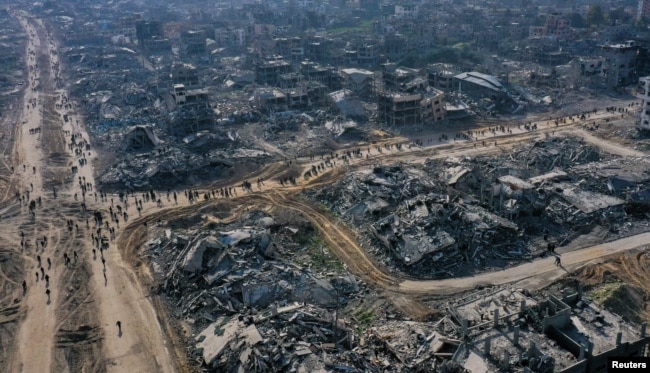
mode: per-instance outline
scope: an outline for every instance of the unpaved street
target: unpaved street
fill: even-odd
[[[171,358],[151,303],[128,265],[124,262],[112,241],[104,251],[91,239],[95,234],[114,238],[117,233],[117,224],[105,212],[120,202],[95,197],[101,193],[93,189],[94,183],[92,166],[94,154],[81,118],[75,113],[75,105],[62,84],[56,44],[41,21],[23,13],[15,13],[29,38],[26,49],[29,84],[21,107],[22,113],[15,144],[12,181],[17,187],[15,197],[8,199],[2,207],[3,217],[0,226],[2,240],[23,256],[22,271],[26,287],[18,286],[13,297],[22,301],[15,335],[4,335],[0,337],[14,340],[10,364],[0,367],[0,371],[15,372],[79,371],[160,372],[176,371],[176,361]],[[104,210],[103,225],[96,221],[90,211]],[[117,325],[119,320],[121,324],[121,333]]]

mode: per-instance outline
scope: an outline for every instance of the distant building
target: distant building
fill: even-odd
[[[181,51],[183,55],[188,56],[194,56],[203,55],[207,53],[206,42],[206,37],[204,31],[199,31],[192,30],[181,33],[180,37],[181,43]]]
[[[278,55],[262,61],[256,65],[255,70],[257,83],[273,85],[279,82],[280,75],[291,72],[291,64]]]
[[[270,113],[286,111],[288,108],[288,102],[287,95],[279,89],[275,88],[268,88],[256,88],[254,95],[255,101],[259,109],[267,113]]]
[[[529,38],[546,38],[558,40],[567,40],[574,34],[567,19],[562,15],[558,13],[553,13],[548,15],[544,26],[531,26],[529,30]]]
[[[199,78],[197,69],[193,66],[189,64],[181,63],[176,63],[172,65],[171,74],[171,81],[172,85],[183,85],[187,89],[194,89],[200,87]]]
[[[454,90],[454,76],[458,75],[460,72],[455,66],[450,64],[438,63],[430,66],[428,72],[428,77],[429,85],[435,88],[446,90]]]
[[[344,87],[353,93],[353,95],[360,97],[365,97],[374,93],[374,73],[365,69],[350,68],[341,70],[344,80]]]
[[[163,24],[158,21],[144,21],[140,20],[136,22],[136,36],[138,40],[141,45],[144,41],[156,38],[164,38],[163,28]]]
[[[650,108],[649,104],[650,100],[650,76],[646,76],[639,79],[639,84],[637,92],[637,97],[642,100],[641,111],[641,116],[640,121],[638,124],[638,128],[645,130],[650,131]]]
[[[397,66],[393,63],[389,63],[383,65],[383,74],[384,86],[386,90],[407,91],[407,85],[419,76],[419,71],[415,69],[405,67]]]
[[[416,17],[419,13],[419,6],[416,4],[396,4],[394,10],[395,18],[400,19],[412,19]]]
[[[629,85],[635,82],[637,78],[636,66],[639,49],[635,41],[628,41],[621,44],[614,44],[602,45],[601,48],[606,61],[604,71],[606,77],[607,85],[612,88]]]

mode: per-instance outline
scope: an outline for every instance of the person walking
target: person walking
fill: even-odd
[[[561,266],[561,260],[559,256],[556,256],[555,259],[555,265],[557,266]]]
[[[122,332],[121,327],[121,321],[118,320],[116,323],[116,325],[118,328],[118,332],[121,336]]]

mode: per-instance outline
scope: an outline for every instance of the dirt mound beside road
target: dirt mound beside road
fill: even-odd
[[[590,264],[576,271],[572,276],[583,283],[588,295],[593,298],[596,302],[601,303],[628,320],[639,323],[643,321],[650,321],[650,307],[648,303],[650,292],[650,252],[635,252],[625,254],[605,263],[598,263]]]

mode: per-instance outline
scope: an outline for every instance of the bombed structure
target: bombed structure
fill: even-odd
[[[426,277],[455,277],[494,269],[545,255],[554,247],[568,246],[583,234],[595,235],[606,241],[645,230],[649,224],[645,213],[639,213],[635,196],[646,190],[650,177],[646,158],[634,159],[609,156],[577,138],[551,138],[516,148],[508,155],[454,158],[441,156],[428,160],[422,165],[397,164],[390,166],[379,165],[351,173],[334,186],[309,193],[313,200],[326,205],[347,221],[359,227],[370,250],[377,259],[415,275]]]

